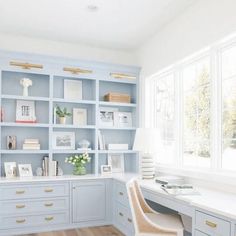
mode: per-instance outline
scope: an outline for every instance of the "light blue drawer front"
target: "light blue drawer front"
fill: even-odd
[[[197,230],[195,232],[195,236],[209,236],[209,235],[201,232]]]
[[[196,222],[195,227],[201,231],[207,234],[214,235],[230,236],[231,234],[231,226],[230,222],[227,221],[214,216],[209,215],[205,213],[198,211],[196,211]]]
[[[68,195],[69,191],[69,187],[67,183],[63,184],[40,184],[24,185],[8,186],[10,187],[4,186],[0,186],[0,200],[18,199],[27,198],[51,197],[61,196],[65,196]]]
[[[18,200],[4,201],[0,201],[0,206],[1,212],[0,210],[0,215],[19,214],[37,212],[42,212],[61,211],[68,210],[69,208],[69,201],[68,197],[60,198],[61,197],[57,198],[40,199],[24,200]]]
[[[118,182],[116,182],[115,185],[115,200],[119,201],[119,202],[128,207],[129,207],[128,197],[127,194],[126,185]]]
[[[0,224],[2,228],[2,229],[11,228],[34,227],[32,226],[42,226],[58,224],[65,224],[69,223],[69,216],[68,211],[66,212],[60,212],[48,214],[38,214],[15,216],[0,216]]]

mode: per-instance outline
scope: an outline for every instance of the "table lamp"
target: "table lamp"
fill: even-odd
[[[155,174],[155,168],[153,155],[158,149],[158,145],[160,141],[160,135],[158,131],[158,129],[144,128],[138,128],[136,131],[134,143],[133,148],[133,150],[141,152],[141,159],[140,163],[142,178],[145,179],[150,179],[154,178]]]

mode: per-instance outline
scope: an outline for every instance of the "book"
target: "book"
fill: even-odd
[[[128,144],[108,144],[108,146],[107,144],[108,150],[128,150]]]
[[[161,186],[161,190],[162,189],[167,193],[171,195],[198,195],[200,194],[192,185],[182,184],[184,185],[170,184],[162,184]]]
[[[38,144],[39,143],[39,139],[25,139],[24,141],[25,145],[26,143],[29,144]]]

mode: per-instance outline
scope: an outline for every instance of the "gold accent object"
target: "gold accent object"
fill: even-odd
[[[49,193],[49,192],[53,192],[53,189],[45,189],[44,192]]]
[[[123,217],[123,213],[119,212],[119,215]]]
[[[55,218],[52,216],[48,217],[45,217],[45,220],[47,221],[51,221]]]
[[[16,205],[16,208],[19,209],[25,208],[25,205],[23,204],[21,205]]]
[[[217,224],[207,220],[206,219],[205,224],[212,228],[216,228],[217,226]]]
[[[25,63],[12,61],[9,63],[11,66],[17,66],[22,68],[23,69],[30,69],[34,68],[39,69],[43,69],[43,65],[37,64],[35,64],[24,62]]]
[[[123,192],[119,192],[119,195],[123,196],[124,195]]]
[[[16,194],[24,194],[25,192],[25,190],[18,190],[17,189]]]
[[[78,73],[85,74],[92,73],[93,71],[92,70],[88,70],[79,68],[65,67],[63,69],[65,72],[69,72],[73,74],[80,74]]]
[[[20,224],[21,223],[25,223],[27,221],[24,219],[20,219],[22,220],[15,220],[17,221],[15,222]]]
[[[127,218],[128,222],[132,223],[132,219],[128,218],[128,220]]]
[[[49,207],[53,206],[53,203],[45,203],[44,205],[45,207]]]
[[[122,73],[110,73],[110,77],[111,76],[116,79],[136,79],[136,76],[131,75]]]

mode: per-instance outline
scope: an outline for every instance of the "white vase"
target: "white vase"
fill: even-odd
[[[65,124],[66,122],[66,117],[59,117],[59,123],[61,124]]]
[[[24,86],[23,89],[23,96],[28,96],[28,86]]]

